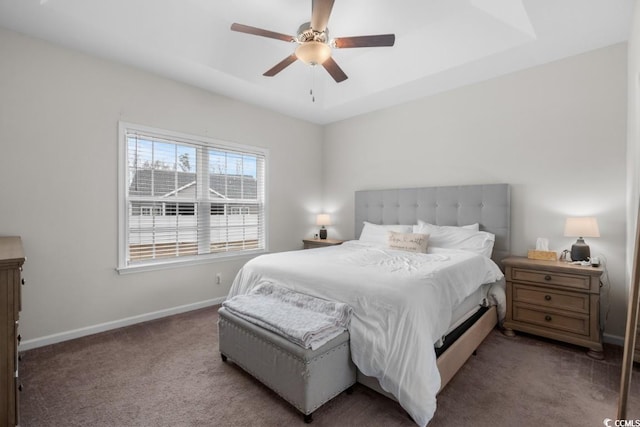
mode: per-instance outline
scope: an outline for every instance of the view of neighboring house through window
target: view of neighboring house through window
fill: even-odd
[[[180,260],[185,260],[265,250],[265,151],[255,147],[248,147],[133,125],[121,123],[121,157],[126,163],[121,191],[124,195],[121,217],[121,243],[120,268]]]

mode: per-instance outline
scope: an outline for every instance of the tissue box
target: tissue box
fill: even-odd
[[[543,260],[549,260],[556,261],[557,259],[557,252],[553,251],[528,250],[528,258],[530,259]]]

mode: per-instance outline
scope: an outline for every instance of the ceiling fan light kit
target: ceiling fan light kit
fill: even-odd
[[[242,24],[235,23],[231,24],[231,30],[289,42],[295,42],[299,44],[294,53],[289,56],[264,73],[263,76],[273,77],[298,59],[308,65],[316,65],[321,64],[337,83],[341,82],[349,78],[333,59],[331,55],[331,47],[344,48],[394,46],[395,41],[395,34],[389,34],[336,38],[329,45],[327,23],[335,0],[312,0],[312,13],[310,23],[305,23],[300,26],[296,37],[291,36]]]
[[[296,49],[295,52],[296,57],[307,65],[312,65],[323,64],[327,59],[331,57],[331,48],[326,43],[315,41],[311,41],[300,44]]]

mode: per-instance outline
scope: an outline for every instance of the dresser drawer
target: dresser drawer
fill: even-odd
[[[22,390],[22,385],[19,376],[16,370],[16,376],[14,382],[15,387],[14,394],[14,411],[15,425],[18,426],[20,425],[20,414],[19,410],[20,406],[20,394]]]
[[[522,268],[511,268],[511,280],[559,286],[584,290],[590,290],[590,276],[586,275],[574,275]]]
[[[580,335],[589,336],[590,332],[589,327],[589,316],[585,315],[566,313],[561,313],[554,311],[550,311],[542,310],[536,307],[526,306],[515,302],[513,309],[513,320],[517,322],[521,322],[543,327],[560,331],[568,332]]]
[[[573,292],[565,292],[537,286],[531,286],[515,283],[513,285],[513,298],[514,302],[521,302],[538,305],[547,308],[547,307],[587,314],[589,313],[589,294]]]

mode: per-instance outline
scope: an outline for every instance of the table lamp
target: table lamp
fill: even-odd
[[[325,227],[326,226],[331,225],[330,215],[328,214],[318,214],[317,217],[317,222],[316,220],[317,225],[321,226],[321,228],[319,232],[320,239],[327,239],[327,231]]]
[[[600,237],[599,230],[596,218],[592,217],[568,217],[565,224],[564,236],[571,237],[578,237],[577,241],[571,246],[571,261],[585,261],[589,259],[590,255],[590,247],[584,242],[584,237]]]

